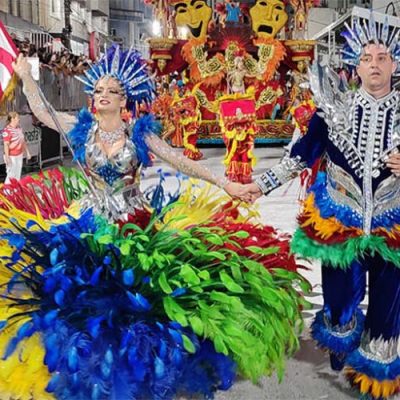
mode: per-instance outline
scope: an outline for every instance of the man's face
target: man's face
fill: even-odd
[[[396,71],[397,63],[393,61],[385,46],[383,45],[370,44],[365,47],[363,53],[360,58],[360,62],[357,68],[357,72],[361,79],[363,88],[369,92],[374,92],[386,88],[390,88],[392,74]]]
[[[258,37],[267,38],[274,38],[279,31],[284,27],[288,19],[288,16],[285,10],[284,2],[280,0],[257,0],[255,5],[250,10],[250,14],[252,21],[252,28]]]
[[[183,0],[175,4],[176,17],[175,18],[176,25],[179,27],[185,27],[189,30],[191,38],[202,38],[207,35],[207,31],[208,25],[212,15],[212,10],[207,4],[205,0]]]

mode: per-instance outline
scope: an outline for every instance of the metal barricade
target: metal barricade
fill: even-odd
[[[66,112],[76,111],[88,105],[87,97],[84,93],[84,85],[72,76],[61,74],[63,73],[56,74],[52,71],[42,67],[40,73],[40,78],[39,85],[49,103],[58,111],[68,111]],[[25,113],[29,112],[29,107],[26,99],[22,92],[22,88],[19,84],[16,90],[14,104],[10,105],[7,107],[20,113]]]
[[[65,75],[61,73],[57,75],[51,70],[41,68],[39,85],[49,103],[59,112],[76,112],[83,107],[88,105],[87,97],[84,93],[83,84],[72,76]],[[63,162],[63,147],[66,146],[59,134],[47,127],[43,127],[39,129],[38,148],[37,152],[39,168],[41,169],[44,164],[55,161]],[[14,101],[5,105],[4,114],[8,111],[16,111],[22,115],[26,115],[31,112],[25,96],[22,94],[22,85],[20,84],[16,87]],[[2,161],[0,158],[0,165]]]

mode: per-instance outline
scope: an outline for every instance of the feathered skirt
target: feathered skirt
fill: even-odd
[[[109,222],[89,208],[81,210],[79,201],[87,189],[85,181],[75,170],[51,170],[36,177],[28,177],[0,188],[0,353],[0,399],[42,400],[46,399],[85,400],[172,399],[178,394],[196,394],[209,399],[217,389],[228,390],[237,375],[257,381],[261,376],[276,371],[282,378],[285,358],[299,348],[298,336],[302,328],[301,310],[307,305],[302,293],[309,289],[308,284],[297,272],[293,258],[289,254],[288,237],[280,235],[272,228],[251,224],[230,202],[220,207],[221,199],[209,188],[188,190],[175,202],[158,213],[148,210],[139,210],[123,221]]]

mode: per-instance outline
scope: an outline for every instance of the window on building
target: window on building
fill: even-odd
[[[13,15],[19,17],[21,16],[21,5],[19,0],[9,0],[9,13]]]
[[[60,18],[61,10],[61,0],[50,0],[50,10],[51,16],[58,18]]]

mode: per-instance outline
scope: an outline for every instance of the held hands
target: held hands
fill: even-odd
[[[396,153],[390,155],[386,163],[386,165],[396,177],[400,177],[400,153]]]
[[[224,186],[224,190],[233,198],[236,198],[248,203],[254,203],[263,194],[256,184],[254,183],[244,185],[239,183],[234,182],[230,182]]]
[[[28,75],[31,76],[31,66],[28,62],[26,58],[20,53],[17,58],[12,64],[12,66],[16,74],[22,79],[23,77]]]
[[[250,199],[249,202],[253,204],[258,199],[263,195],[263,193],[257,185],[258,184],[252,183],[245,185],[245,187],[247,192],[246,194],[249,198]]]

